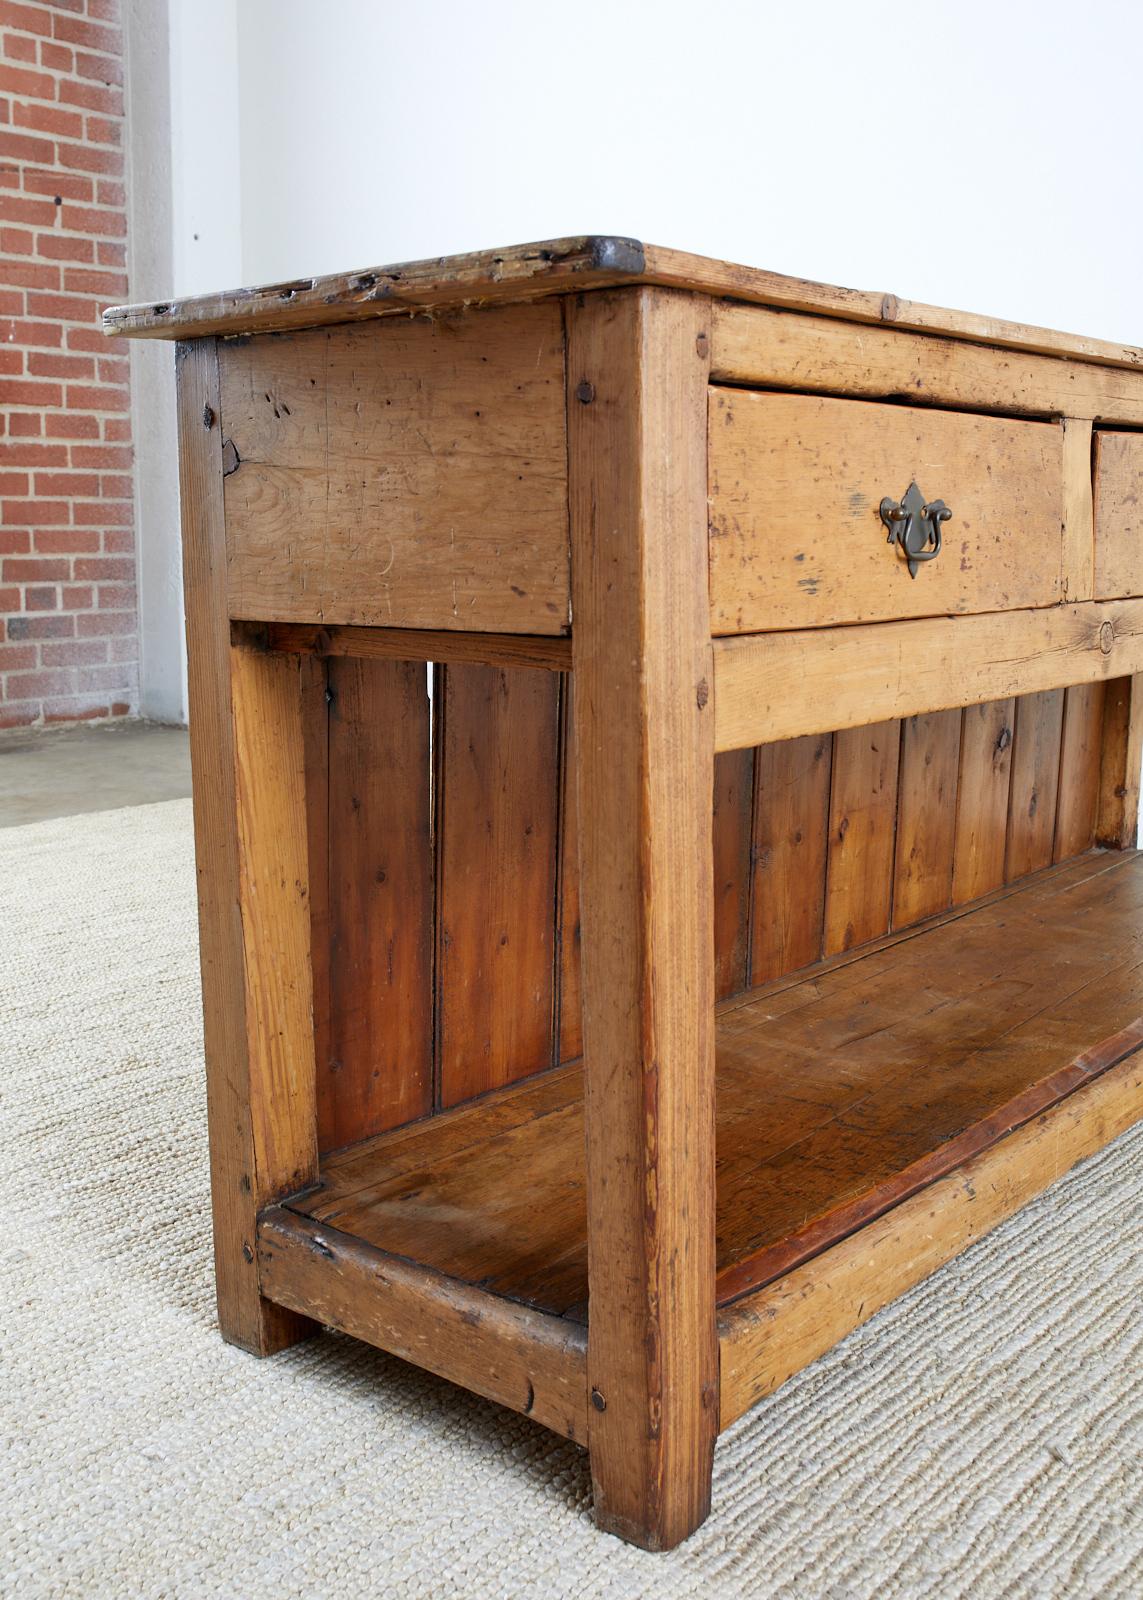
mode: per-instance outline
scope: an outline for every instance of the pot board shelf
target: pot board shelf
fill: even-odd
[[[749,994],[721,1008],[717,1028],[717,1300],[732,1309],[925,1191],[1107,1076],[1113,1101],[1142,1108],[1138,1052],[1143,1039],[1143,854],[1094,851],[988,898]],[[377,1265],[391,1259],[427,1269],[433,1294],[444,1280],[488,1303],[497,1300],[576,1325],[589,1321],[582,1072],[574,1063],[323,1158],[319,1182],[273,1211],[263,1289],[294,1308],[321,1313],[273,1253],[292,1227],[309,1260],[303,1276],[340,1271],[338,1257],[356,1242]],[[774,1371],[752,1377],[773,1388]]]

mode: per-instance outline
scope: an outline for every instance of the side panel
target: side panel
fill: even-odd
[[[564,633],[569,622],[566,434],[562,328],[559,304],[554,302],[432,319],[396,321],[229,342],[221,347],[227,541],[230,616],[280,622],[377,625],[537,634]]]

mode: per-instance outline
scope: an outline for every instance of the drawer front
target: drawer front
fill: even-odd
[[[713,633],[726,634],[1050,605],[1067,597],[1062,429],[1061,425],[830,398],[712,389],[710,393],[710,570]],[[939,557],[918,564],[915,578],[897,547],[889,543],[879,508],[884,497],[900,502],[914,480],[927,501],[942,499],[951,510]]]
[[[230,615],[257,620],[541,634],[566,632],[569,622],[567,470],[563,340],[560,306],[554,301],[431,320],[391,320],[219,343]]]
[[[1097,598],[1112,598],[1143,595],[1143,434],[1097,432],[1095,452],[1095,593]]]

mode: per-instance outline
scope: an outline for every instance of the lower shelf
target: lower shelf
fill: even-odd
[[[722,1010],[717,1029],[717,1232],[724,1424],[878,1308],[1143,1113],[1143,855],[1090,853],[979,904],[745,997]],[[275,1207],[263,1268],[264,1293],[340,1327],[352,1322],[326,1282],[320,1295],[296,1284],[303,1259],[314,1282],[344,1269],[403,1291],[480,1334],[461,1367],[487,1362],[484,1344],[502,1352],[499,1387],[377,1328],[347,1328],[579,1437],[585,1396],[577,1394],[587,1307],[582,1081],[579,1065],[560,1069],[325,1158],[320,1185]],[[544,1346],[540,1403],[528,1362],[505,1376],[504,1351]],[[784,1305],[799,1337],[775,1343],[776,1308]],[[966,1192],[965,1173],[987,1174],[988,1195]]]

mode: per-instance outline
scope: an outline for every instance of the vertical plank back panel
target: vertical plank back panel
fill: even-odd
[[[432,1085],[432,855],[430,833],[429,710],[422,663],[342,658],[328,662],[330,693],[328,791],[330,931],[328,1049],[318,1068],[319,1141],[322,1149],[334,1148],[398,1125],[429,1111]]]
[[[759,747],[756,753],[752,883],[751,984],[758,985],[819,959],[822,949],[833,737],[827,734],[793,739]]]
[[[895,927],[905,926],[945,909],[951,903],[958,777],[961,734],[961,714],[958,709],[905,719],[902,735],[892,921]]]
[[[451,663],[438,675],[444,691],[438,721],[438,969],[437,973],[438,1105],[443,1108],[548,1066],[552,1055],[556,905],[559,731],[557,674]]]
[[[329,739],[328,664],[322,657],[300,656],[299,663],[309,877],[309,898],[314,1049],[316,1069],[316,1106],[318,1147],[321,1152],[334,1147],[324,1139],[323,1106],[327,1096],[326,1078],[330,1056],[331,1001],[330,974],[331,913],[329,871]]]
[[[718,1000],[745,989],[748,981],[750,914],[750,869],[755,751],[748,749],[718,753],[714,761],[714,804],[713,808],[715,991]]]
[[[1060,862],[1090,848],[1094,842],[1099,795],[1105,684],[1100,682],[1070,687],[1065,693],[1058,797],[1053,858]]]
[[[1064,690],[1050,690],[1021,697],[1018,701],[1013,750],[1005,876],[1009,882],[1048,865],[1052,859],[1059,777]]]
[[[952,903],[962,904],[994,890],[1004,883],[1013,733],[1017,701],[1009,698],[965,708],[962,714],[961,759],[957,795]]]
[[[306,756],[319,1144],[326,1151],[583,1054],[575,736],[569,675],[458,664],[437,668],[435,780],[431,780],[424,666],[384,660],[306,658],[300,667]],[[1105,715],[1103,686],[1090,686],[720,754],[716,759],[713,821],[715,972],[718,999],[787,975],[820,959],[994,890],[1010,878],[1089,848],[1095,833]],[[432,809],[436,808],[436,897],[432,879]]]
[[[583,1052],[581,964],[581,939],[574,719],[572,715],[571,677],[563,673],[560,686],[561,709],[560,729],[561,739],[559,885],[558,931],[559,940],[557,1060],[561,1062],[577,1059]]]
[[[900,722],[891,721],[837,732],[834,743],[825,921],[824,954],[832,955],[887,932],[890,922],[900,738]]]
[[[1113,680],[1105,685],[1099,801],[1096,834],[1097,844],[1119,849],[1133,847],[1137,839],[1140,790],[1141,752],[1143,748],[1143,673]]]

